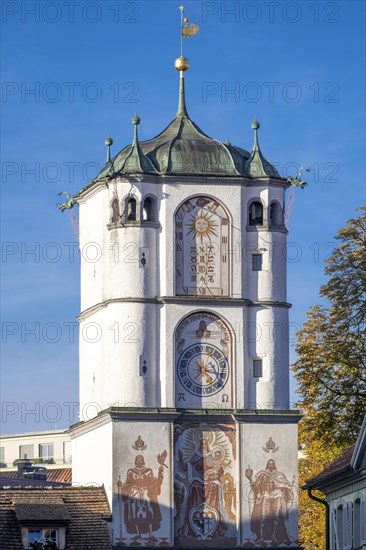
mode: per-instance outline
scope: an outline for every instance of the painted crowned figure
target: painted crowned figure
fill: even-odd
[[[126,528],[128,534],[135,535],[136,540],[147,533],[149,540],[154,540],[153,533],[161,528],[162,517],[158,497],[161,491],[161,487],[164,477],[164,463],[165,457],[158,456],[159,467],[157,476],[154,476],[153,470],[145,466],[145,458],[140,454],[135,457],[135,466],[127,471],[126,481],[122,485],[122,497],[124,505],[124,521]]]
[[[245,472],[245,475],[249,481],[252,495],[253,506],[251,516],[251,530],[255,537],[258,544],[268,543],[275,544],[289,544],[293,541],[290,540],[287,528],[288,512],[294,502],[293,483],[290,483],[285,474],[278,470],[274,460],[270,458],[267,462],[265,469],[258,472],[253,481],[253,470],[248,466]]]

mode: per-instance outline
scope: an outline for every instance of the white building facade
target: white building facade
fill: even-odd
[[[27,459],[38,464],[44,464],[49,468],[71,467],[72,458],[72,449],[70,436],[66,430],[53,430],[51,431],[7,435],[0,438],[0,470],[5,472],[16,468],[16,464],[19,459]]]
[[[319,490],[324,494],[325,499],[314,498],[326,507],[326,513],[327,517],[326,526],[327,550],[347,550],[366,549],[366,415],[365,415],[359,436],[355,444],[350,447],[314,478],[308,480],[304,489],[307,489],[309,496],[314,499],[313,489]]]
[[[133,545],[179,547],[297,547],[297,432],[298,412],[289,409],[289,382],[288,305],[286,294],[286,228],[284,224],[285,191],[289,184],[263,156],[258,143],[259,122],[253,121],[254,141],[253,152],[209,138],[189,117],[185,103],[184,76],[188,61],[179,57],[175,66],[181,72],[178,114],[163,132],[151,140],[139,143],[137,129],[140,119],[134,116],[134,142],[110,160],[109,151],[112,139],[106,140],[108,151],[107,164],[99,176],[79,192],[81,268],[80,356],[80,404],[83,421],[73,427],[73,481],[79,483],[104,483],[113,509],[113,543],[116,547]]]

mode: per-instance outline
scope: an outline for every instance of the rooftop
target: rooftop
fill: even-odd
[[[137,126],[141,123],[139,116],[135,115],[132,120],[134,127],[134,141],[111,159],[110,150],[113,141],[109,135],[104,144],[108,147],[106,164],[95,180],[115,177],[119,175],[140,174],[173,175],[198,175],[224,177],[269,178],[284,180],[273,165],[264,157],[259,146],[258,135],[259,123],[255,120],[252,125],[254,132],[254,145],[251,153],[241,147],[232,145],[228,142],[223,143],[210,137],[202,131],[196,123],[191,120],[187,110],[185,96],[185,71],[189,68],[188,60],[180,56],[176,62],[176,67],[180,72],[178,109],[175,117],[161,133],[149,140],[139,142]]]
[[[48,469],[47,467],[47,476],[46,481],[34,480],[28,479],[22,479],[18,477],[18,471],[4,471],[0,472],[0,486],[35,485],[42,485],[57,484],[61,483],[66,484],[71,484],[72,480],[72,468],[62,468]]]
[[[111,514],[104,487],[76,487],[48,488],[16,488],[0,489],[0,550],[23,550],[20,526],[35,521],[39,526],[44,520],[46,524],[52,509],[52,519],[59,524],[66,523],[68,527],[67,536],[67,550],[89,550],[93,548],[100,550],[110,550],[111,544],[108,526],[106,522],[110,520]]]

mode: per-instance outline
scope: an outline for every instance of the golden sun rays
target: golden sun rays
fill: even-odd
[[[215,229],[218,225],[213,222],[213,216],[208,214],[201,210],[196,216],[192,216],[188,225],[189,229],[187,235],[193,234],[191,235],[195,238],[199,238],[202,244],[203,239],[207,238],[211,241],[211,236],[217,236]]]

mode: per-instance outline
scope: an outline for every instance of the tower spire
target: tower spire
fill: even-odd
[[[179,98],[178,105],[178,109],[176,117],[188,117],[188,114],[185,102],[185,90],[184,73],[189,67],[189,61],[183,55],[183,38],[186,38],[196,36],[198,33],[199,29],[198,25],[194,24],[188,24],[190,20],[183,15],[185,9],[182,4],[179,8],[181,13],[180,22],[181,27],[180,40],[180,56],[175,61],[175,67],[180,73]]]
[[[132,119],[132,123],[134,126],[134,136],[132,146],[137,146],[138,144],[138,130],[137,128],[140,123],[141,120],[139,116],[135,113],[134,117]]]
[[[181,56],[181,57],[177,58],[175,62],[175,67],[180,73],[179,95],[178,108],[177,112],[176,117],[188,117],[188,114],[185,101],[185,84],[184,73],[189,67],[189,63],[187,59]]]
[[[260,129],[260,125],[259,123],[256,119],[256,117],[255,116],[251,126],[254,131],[254,138],[253,151],[259,151],[258,132],[259,127]]]
[[[112,161],[111,160],[110,148],[113,143],[113,141],[109,133],[108,136],[105,140],[105,144],[107,148],[107,151],[106,164]]]

